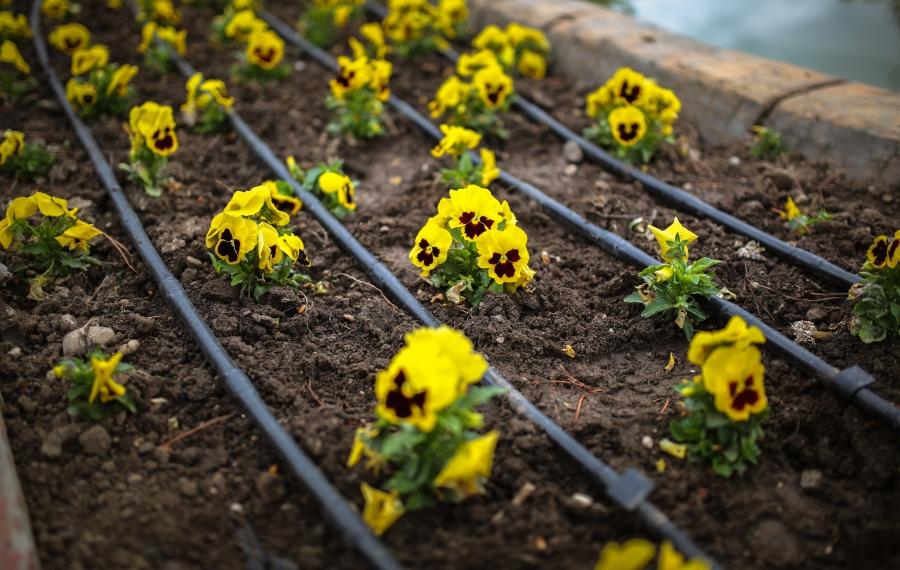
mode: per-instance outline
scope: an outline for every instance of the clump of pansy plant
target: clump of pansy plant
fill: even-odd
[[[294,265],[310,266],[302,239],[289,227],[290,215],[279,208],[275,202],[284,203],[276,182],[268,181],[247,191],[236,191],[224,209],[212,219],[205,241],[215,272],[228,276],[233,286],[240,287],[241,292],[258,300],[269,288],[277,286],[298,287],[311,280],[307,275],[296,270]]]
[[[364,0],[313,0],[302,14],[297,25],[298,31],[313,44],[320,47],[329,47],[334,44],[338,36],[349,24],[362,16]]]
[[[470,185],[464,188],[450,191],[449,196],[439,202],[438,211],[417,234],[409,258],[411,263],[421,270],[420,275],[442,291],[449,300],[458,304],[464,300],[473,305],[479,304],[487,292],[512,293],[531,282],[535,272],[530,268],[526,232],[517,225],[517,221],[507,202],[497,200],[488,189],[475,185]]]
[[[255,7],[249,3],[233,2],[226,6],[224,13],[213,20],[214,37],[222,44],[237,43],[241,44],[245,43],[253,33],[269,29],[268,24],[256,16]]]
[[[383,103],[390,98],[390,90],[389,85],[393,69],[392,64],[385,59],[373,59],[363,56],[351,58],[343,56],[338,58],[339,70],[336,77],[329,81],[330,93],[326,100],[326,107],[334,114],[326,129],[333,134],[347,134],[358,140],[369,139],[380,135],[385,131],[382,119],[384,108]]]
[[[389,0],[387,6],[388,12],[381,24],[385,34],[397,54],[402,57],[412,57],[449,47],[448,38],[455,38],[464,31],[468,18],[468,9],[464,0],[439,0],[436,5],[427,0]]]
[[[660,314],[674,319],[675,324],[683,330],[688,339],[692,339],[695,323],[703,321],[709,316],[700,307],[696,297],[708,298],[722,294],[709,272],[719,261],[705,257],[690,263],[688,245],[697,239],[697,235],[687,229],[675,218],[672,224],[664,230],[649,225],[650,230],[657,239],[663,263],[651,265],[639,273],[644,283],[638,286],[636,291],[625,299],[625,302],[644,304],[641,317],[650,317]]]
[[[0,39],[0,96],[11,101],[15,101],[36,87],[37,82],[31,75],[31,68],[19,50],[16,43],[9,39]]]
[[[169,182],[166,166],[170,155],[177,151],[179,144],[175,129],[176,125],[172,107],[149,101],[130,109],[127,129],[131,142],[128,164],[119,164],[120,168],[129,173],[129,179],[140,185],[149,196],[156,197],[161,196],[163,187]]]
[[[452,188],[460,188],[473,184],[487,188],[500,174],[500,170],[497,168],[495,154],[487,148],[480,148],[480,161],[476,162],[470,152],[478,148],[482,138],[479,133],[465,128],[448,125],[441,125],[440,129],[444,136],[441,140],[430,152],[436,159],[447,155],[455,161],[455,167],[442,169],[440,173],[442,181]]]
[[[378,475],[388,474],[381,491],[363,482],[362,491],[365,502],[363,517],[375,534],[381,535],[406,512],[433,506],[441,502],[457,502],[484,492],[484,484],[491,474],[494,453],[499,436],[497,430],[481,433],[484,418],[475,410],[501,392],[497,387],[474,387],[489,367],[484,358],[474,351],[471,341],[462,333],[445,326],[437,328],[422,328],[405,335],[406,344],[393,358],[387,368],[378,372],[374,385],[377,422],[357,429],[347,465],[352,468],[365,458],[367,469]]]
[[[378,23],[372,22],[360,25],[358,33],[359,37],[351,37],[347,40],[354,58],[367,57],[371,59],[384,59],[392,52],[392,48],[387,42],[382,26]]]
[[[507,112],[515,94],[513,80],[503,69],[493,52],[485,49],[474,54],[461,56],[457,64],[456,74],[449,77],[438,87],[434,99],[428,104],[432,118],[444,117],[446,124],[465,127],[483,134],[489,134],[505,139],[508,135],[502,126],[501,114]]]
[[[670,541],[664,541],[661,545],[657,556],[656,545],[644,539],[632,539],[620,544],[614,542],[606,543],[593,570],[647,570],[649,564],[657,557],[657,570],[710,570],[711,566],[707,561],[700,559],[686,559],[674,546]]]
[[[54,157],[40,145],[25,142],[25,134],[19,131],[6,130],[0,140],[0,172],[19,179],[32,180],[47,173],[54,163]]]
[[[41,5],[42,15],[50,20],[64,20],[80,12],[80,5],[76,3],[72,3],[68,0],[42,0]]]
[[[489,51],[493,53],[498,61],[508,72],[535,79],[542,79],[546,74],[547,62],[550,52],[550,45],[544,33],[538,29],[510,22],[504,30],[495,25],[490,25],[484,28],[472,41],[473,48],[480,51]]]
[[[77,209],[70,209],[66,200],[38,191],[27,197],[17,197],[8,204],[5,216],[0,222],[0,247],[17,252],[26,260],[24,265],[14,270],[34,270],[38,275],[35,282],[39,286],[46,278],[67,276],[75,270],[82,270],[98,262],[90,256],[90,241],[104,232],[76,217]]]
[[[751,155],[756,158],[772,161],[777,159],[782,155],[787,152],[788,148],[783,141],[780,133],[774,130],[761,125],[755,125],[750,129],[754,135],[754,142],[751,148]]]
[[[695,462],[709,462],[716,473],[725,477],[745,471],[749,465],[756,464],[760,453],[758,443],[763,434],[761,425],[769,413],[764,383],[765,368],[757,345],[765,343],[765,337],[759,328],[750,326],[740,317],[734,315],[724,329],[714,332],[699,331],[692,340],[688,352],[688,361],[700,367],[701,373],[690,380],[685,380],[674,388],[682,397],[682,417],[670,423],[670,433],[679,444],[670,444],[668,452]]]
[[[108,48],[102,44],[90,45],[90,35],[78,24],[66,24],[55,29],[51,34],[51,43],[58,49],[70,55],[72,77],[66,82],[66,97],[77,113],[83,118],[90,118],[104,115],[121,116],[128,107],[134,92],[131,82],[140,70],[136,67],[128,64],[120,65],[110,62]]]
[[[674,143],[673,126],[681,109],[681,102],[673,91],[659,86],[654,80],[626,67],[618,69],[605,84],[587,96],[587,115],[596,122],[584,131],[586,137],[611,150],[618,158],[629,163],[648,163],[662,142]]]
[[[179,25],[182,20],[182,14],[175,6],[172,0],[139,0],[138,5],[138,11],[136,17],[136,21],[143,23],[152,21],[164,24]]]
[[[234,99],[228,95],[225,83],[217,79],[207,79],[199,72],[191,76],[186,83],[186,100],[180,110],[185,123],[196,132],[202,134],[220,131],[228,127],[228,110],[233,107]]]
[[[850,328],[851,332],[859,337],[865,343],[879,342],[891,335],[900,335],[900,230],[896,230],[893,236],[880,235],[875,238],[867,251],[867,258],[860,272],[862,280],[851,288],[849,297],[853,304],[853,317]]]
[[[0,39],[17,41],[32,38],[31,30],[27,16],[23,14],[17,14],[9,10],[0,10]]]
[[[115,376],[127,373],[133,370],[133,366],[122,361],[123,355],[120,351],[108,357],[102,350],[96,349],[87,354],[86,359],[76,358],[62,359],[52,370],[55,376],[70,383],[71,387],[67,393],[69,415],[88,420],[96,421],[123,411],[134,413],[137,411],[134,401],[124,385],[115,380]]]
[[[785,202],[783,210],[776,210],[780,218],[786,222],[789,229],[801,236],[808,234],[812,226],[819,223],[831,220],[832,216],[827,211],[823,211],[814,216],[811,216],[805,213],[797,206],[792,197],[788,196]]]
[[[293,179],[302,185],[304,189],[316,195],[335,217],[341,219],[356,211],[357,207],[356,197],[356,188],[358,181],[353,180],[344,172],[342,161],[338,160],[328,164],[321,163],[306,171],[299,166],[293,156],[287,156],[286,164]]]
[[[172,70],[174,64],[172,54],[185,55],[187,50],[187,31],[178,29],[172,26],[161,25],[154,21],[148,21],[141,29],[141,42],[137,48],[138,52],[144,54],[144,65],[160,72],[166,72]]]

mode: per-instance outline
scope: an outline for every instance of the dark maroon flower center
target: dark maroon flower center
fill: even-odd
[[[439,257],[441,250],[435,246],[431,246],[427,240],[423,238],[418,244],[420,250],[416,257],[423,265],[428,266],[433,265],[435,258]]]
[[[275,48],[256,48],[255,51],[256,56],[262,61],[266,63],[269,63],[273,61],[275,57]]]
[[[634,140],[638,137],[639,127],[640,126],[636,123],[623,124],[625,123],[617,125],[617,130],[620,137],[622,141],[629,142]]]
[[[240,249],[240,241],[235,238],[229,229],[225,229],[222,233],[219,243],[216,248],[216,251],[218,255],[226,259],[232,264],[237,263]]]
[[[404,372],[401,370],[394,379],[394,388],[387,395],[385,405],[388,409],[392,410],[397,417],[403,419],[411,417],[413,413],[413,407],[416,407],[423,412],[427,396],[427,392],[420,392],[410,397],[404,395],[402,388],[406,381]]]
[[[873,260],[873,264],[877,267],[883,266],[890,257],[888,241],[882,238],[878,238],[872,252]],[[892,242],[891,246],[896,250],[896,244]],[[893,241],[897,242],[897,240]]]
[[[467,238],[471,240],[475,239],[493,226],[494,220],[484,216],[477,216],[475,212],[464,212],[458,219],[460,223],[464,225],[464,232]]]
[[[641,94],[641,85],[632,85],[627,80],[622,83],[619,94],[619,95],[629,103],[633,103],[638,100]]]
[[[505,255],[498,252],[494,253],[488,261],[489,264],[493,265],[495,274],[500,278],[512,278],[515,274],[515,268],[514,263],[518,262],[521,258],[517,249],[512,249],[507,251]]]
[[[739,381],[733,381],[729,382],[729,392],[732,399],[731,407],[735,410],[739,412],[745,409],[746,407],[755,405],[760,400],[760,394],[753,386],[753,376],[748,376],[743,382],[743,387]]]
[[[156,132],[153,137],[154,145],[157,150],[163,151],[168,150],[174,147],[175,142],[171,127],[168,127]]]

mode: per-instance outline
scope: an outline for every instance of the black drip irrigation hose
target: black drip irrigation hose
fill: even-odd
[[[315,498],[338,529],[372,566],[380,570],[401,570],[402,568],[311,460],[300,448],[269,410],[245,373],[237,367],[189,300],[180,283],[168,269],[146,233],[138,217],[125,196],[110,166],[89,129],[76,114],[67,100],[64,87],[50,63],[40,24],[40,1],[36,0],[32,4],[31,24],[35,48],[51,88],[63,109],[96,170],[111,199],[123,226],[156,282],[167,303],[181,320],[225,384],[230,394],[252,419],[260,431],[291,471]]]
[[[629,468],[619,473],[593,454],[541,411],[494,368],[490,367],[483,378],[484,382],[503,388],[512,409],[530,420],[546,433],[549,439],[573,459],[598,483],[615,504],[629,511],[635,512],[653,533],[669,540],[688,557],[707,560],[713,569],[720,570],[721,566],[694,543],[692,539],[647,499],[655,485],[639,470]],[[399,279],[346,229],[315,196],[293,178],[285,165],[233,108],[227,112],[231,126],[252,150],[272,171],[276,176],[289,184],[311,214],[329,232],[340,247],[354,258],[378,287],[424,325],[434,327],[441,324],[406,288]],[[189,62],[169,48],[166,43],[158,42],[169,54],[184,77],[191,77],[196,71]],[[286,27],[282,22],[267,14],[259,14],[280,34]],[[309,45],[323,59],[319,62],[331,61],[327,68],[337,71],[337,65],[326,52]]]
[[[699,217],[706,217],[731,231],[756,241],[783,260],[812,274],[826,279],[830,282],[847,289],[861,280],[860,276],[848,271],[821,257],[801,248],[789,244],[715,207],[690,193],[620,161],[595,144],[574,132],[541,108],[521,95],[516,95],[512,104],[535,122],[545,125],[562,140],[575,142],[589,159],[613,174],[638,181],[648,193],[667,202],[677,209],[688,212]],[[366,2],[366,8],[379,19],[387,15],[386,7],[371,0]],[[450,47],[440,52],[455,64],[460,56]]]
[[[740,306],[720,298],[712,298],[708,301],[718,314],[727,317],[738,315],[750,324],[762,329],[770,347],[805,373],[819,381],[846,401],[879,420],[895,432],[900,433],[900,409],[870,389],[876,379],[858,365],[840,370],[789,339]],[[618,259],[642,269],[660,262],[619,236],[592,223],[532,185],[502,171],[499,180],[536,202],[552,217]],[[267,12],[260,12],[259,16],[286,40],[308,54],[321,66],[333,71],[338,69],[335,59],[327,52],[311,44],[285,23]],[[407,103],[392,95],[387,103],[437,141],[444,137],[437,127]]]

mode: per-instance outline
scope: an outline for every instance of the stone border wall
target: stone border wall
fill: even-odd
[[[821,160],[845,169],[853,179],[884,186],[893,192],[900,188],[900,94],[849,81],[812,70],[735,51],[720,49],[658,28],[583,0],[469,0],[473,25],[478,29],[489,24],[503,25],[512,21],[543,29],[553,45],[553,69],[576,79],[583,86],[600,86],[620,66],[630,66],[676,91],[683,102],[682,115],[697,124],[706,140],[713,143],[724,143],[745,137],[752,124],[764,124],[780,132],[790,148],[813,160]]]

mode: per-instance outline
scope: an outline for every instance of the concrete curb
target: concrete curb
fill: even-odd
[[[39,566],[29,520],[27,507],[19,484],[3,418],[0,411],[0,567],[4,570],[38,570]]]
[[[553,45],[553,64],[557,72],[574,77],[581,85],[599,86],[618,68],[626,65],[658,80],[661,84],[674,90],[683,101],[682,115],[699,127],[703,136],[712,143],[724,143],[743,138],[754,124],[765,124],[781,132],[788,146],[815,161],[821,160],[847,170],[848,175],[858,180],[884,185],[894,191],[900,184],[900,95],[786,63],[770,60],[741,52],[720,49],[670,32],[582,0],[469,0],[473,25],[478,29],[490,24],[504,25],[512,21],[543,29]]]

